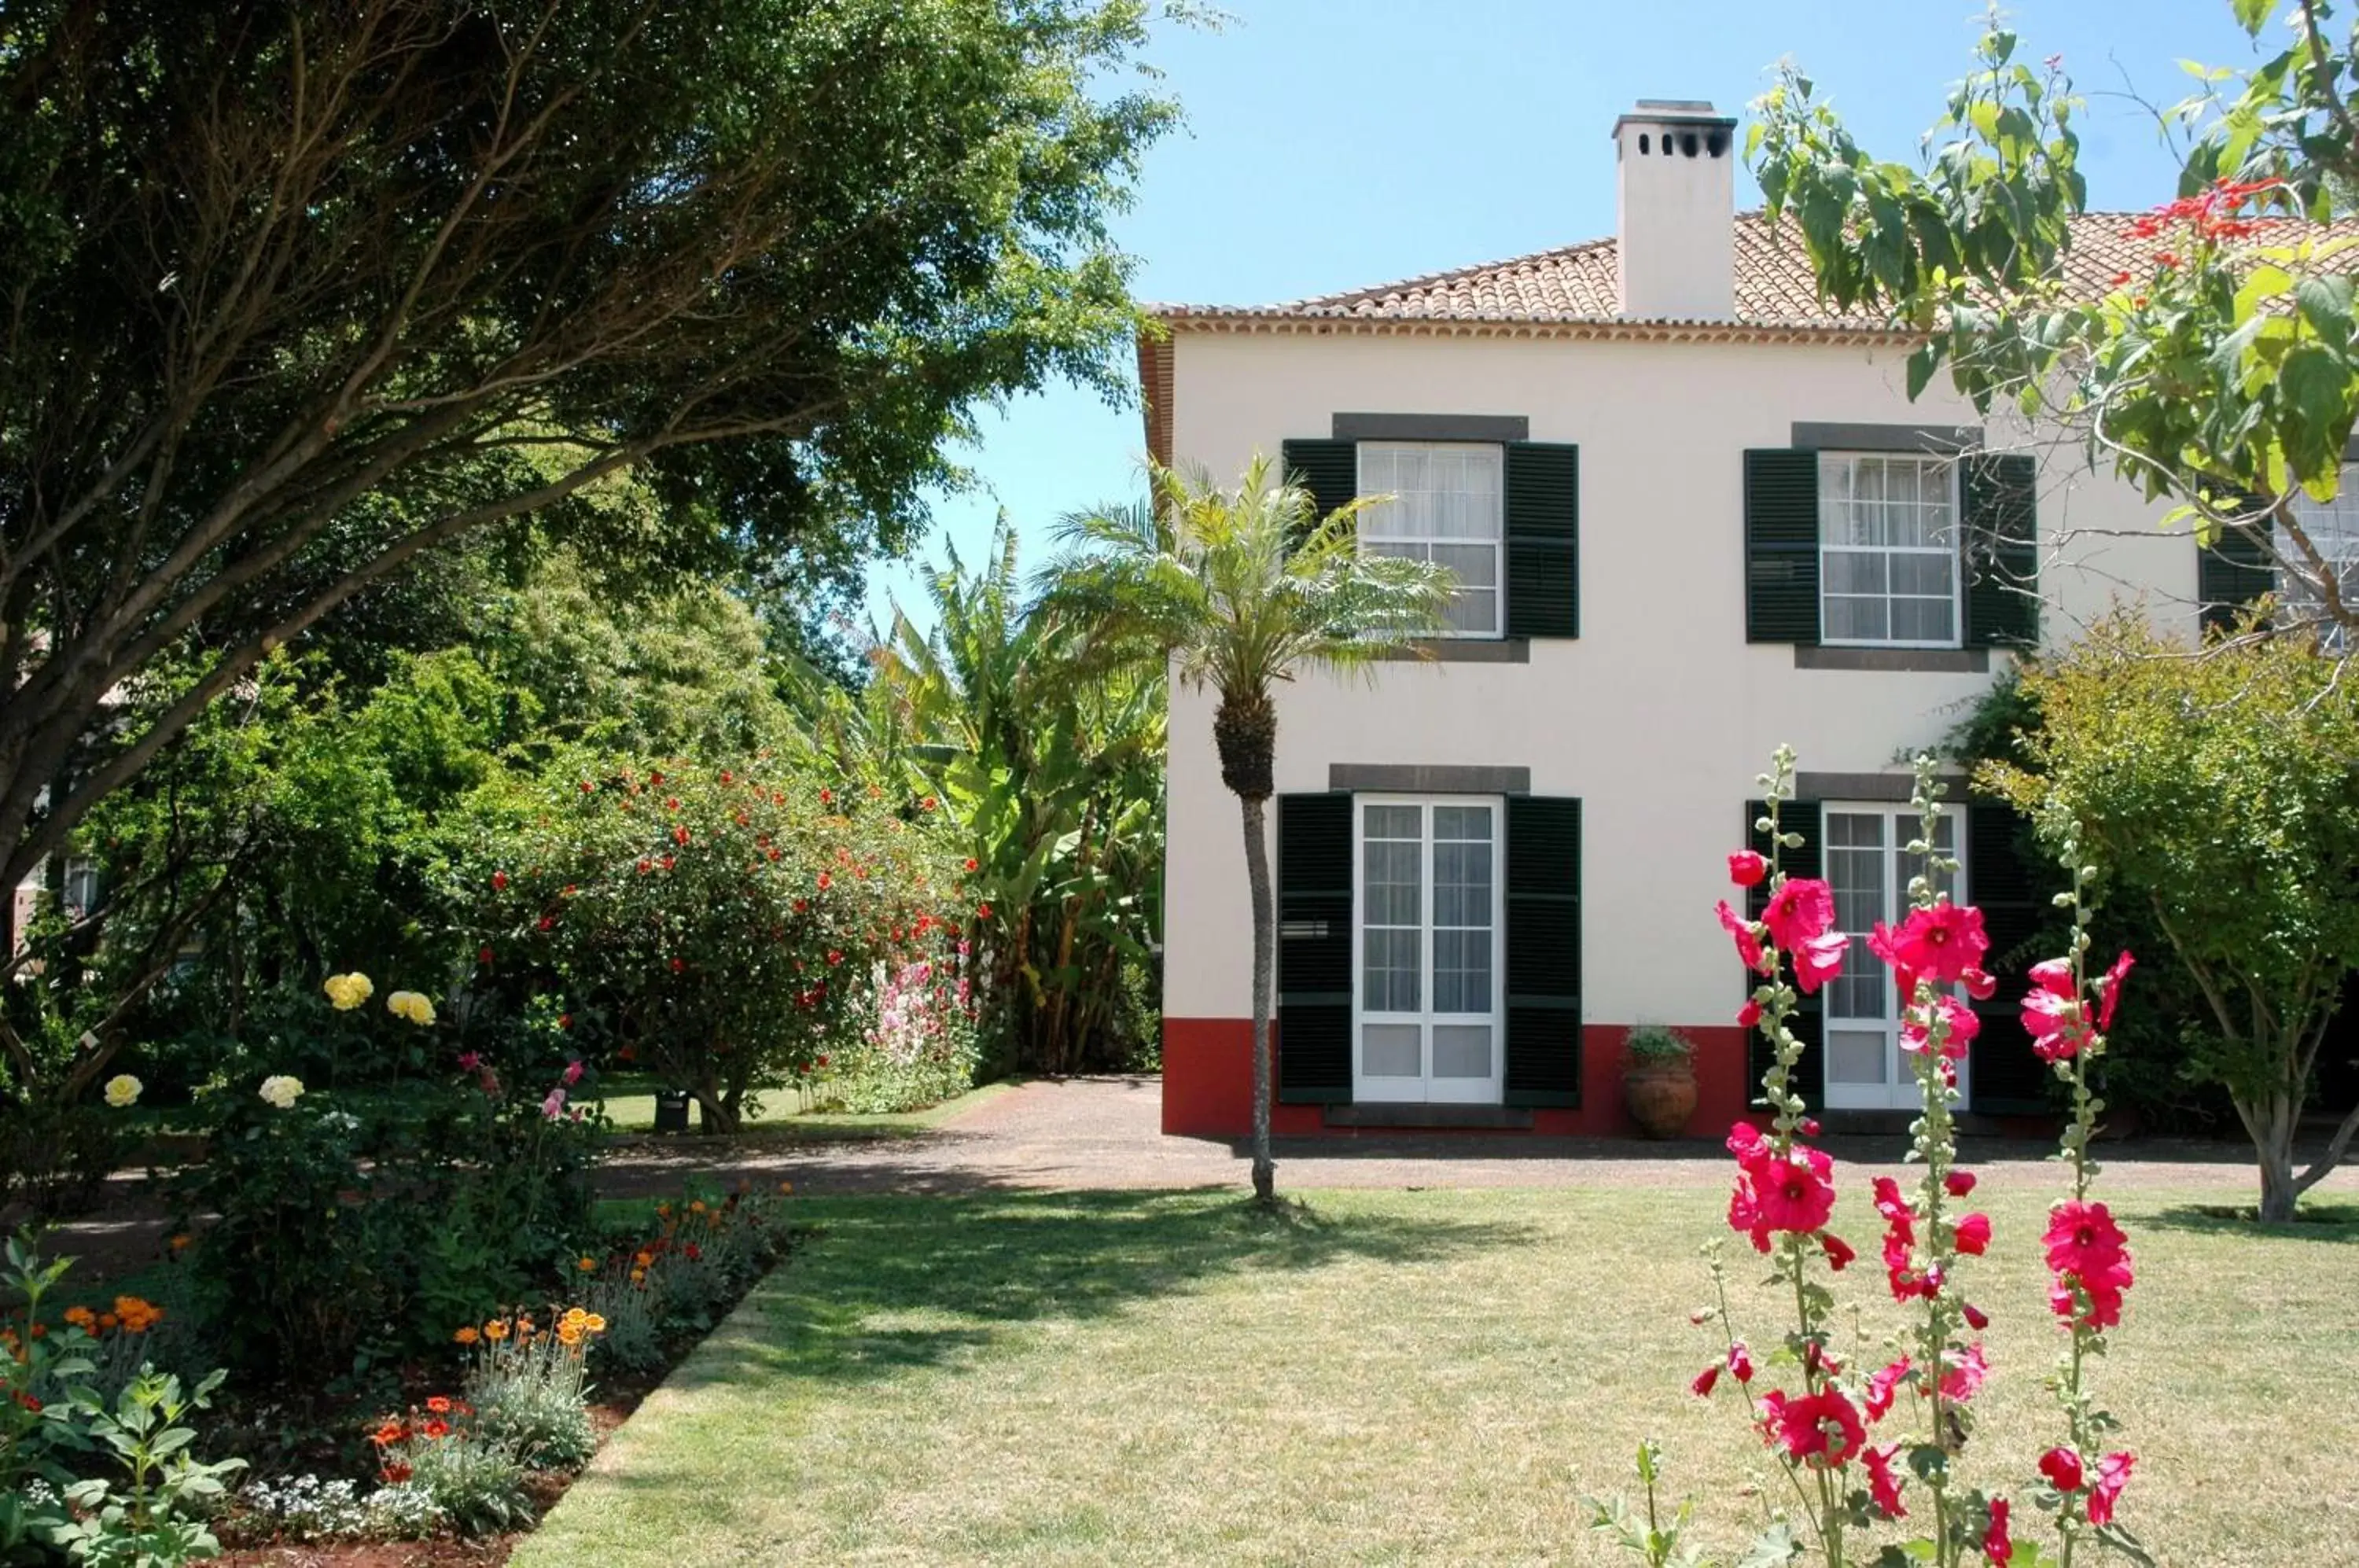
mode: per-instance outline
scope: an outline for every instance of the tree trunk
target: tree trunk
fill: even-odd
[[[1275,927],[1271,876],[1265,833],[1266,800],[1247,795],[1241,801],[1251,898],[1253,941],[1252,1015],[1253,1032],[1253,1185],[1256,1200],[1266,1204],[1274,1201],[1274,1164],[1270,1150],[1272,1057],[1270,1037]]]
[[[2239,1104],[2238,1109],[2253,1137],[2259,1168],[2261,1192],[2257,1217],[2264,1223],[2288,1223],[2294,1219],[2300,1189],[2293,1165],[2293,1141],[2299,1121],[2298,1107],[2287,1095],[2272,1094],[2253,1104]]]

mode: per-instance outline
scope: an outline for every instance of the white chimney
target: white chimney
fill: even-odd
[[[1733,319],[1733,234],[1736,120],[1719,115],[1709,102],[1641,99],[1613,128],[1617,148],[1618,277],[1621,315],[1625,319]]]

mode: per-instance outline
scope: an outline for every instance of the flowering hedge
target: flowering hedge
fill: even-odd
[[[735,1128],[747,1094],[761,1085],[807,1078],[828,1062],[832,1048],[878,1029],[881,994],[914,966],[950,975],[962,957],[969,923],[986,913],[962,885],[970,867],[937,829],[930,800],[890,801],[874,789],[842,792],[788,762],[767,757],[737,768],[636,766],[582,772],[493,852],[479,872],[487,898],[488,934],[477,958],[485,971],[547,971],[579,1012],[603,1025],[619,1057],[696,1095],[708,1127]]]
[[[1979,1021],[1959,993],[1986,1000],[1995,985],[1980,965],[1989,945],[1979,909],[1953,902],[1940,887],[1958,868],[1935,848],[1939,795],[1930,757],[1918,759],[1919,837],[1907,847],[1922,869],[1910,882],[1911,909],[1897,927],[1878,922],[1864,945],[1893,972],[1903,1007],[1901,1042],[1920,1094],[1909,1160],[1919,1171],[1912,1190],[1887,1177],[1874,1181],[1885,1287],[1902,1312],[1883,1367],[1851,1366],[1836,1352],[1836,1280],[1858,1258],[1857,1248],[1829,1228],[1837,1199],[1832,1157],[1810,1142],[1820,1130],[1792,1083],[1803,1046],[1790,1027],[1806,996],[1840,975],[1854,939],[1836,929],[1829,884],[1784,873],[1778,854],[1803,842],[1780,824],[1780,800],[1791,791],[1794,755],[1781,747],[1764,785],[1771,856],[1743,851],[1729,857],[1734,882],[1769,889],[1760,920],[1745,920],[1723,902],[1717,912],[1757,984],[1739,1016],[1775,1048],[1762,1087],[1767,1129],[1740,1122],[1727,1138],[1738,1168],[1728,1225],[1771,1264],[1771,1284],[1792,1314],[1775,1348],[1757,1355],[1740,1332],[1723,1266],[1714,1258],[1715,1303],[1696,1318],[1717,1326],[1723,1345],[1690,1385],[1699,1397],[1733,1384],[1784,1476],[1788,1497],[1745,1563],[1926,1563],[1950,1568],[1979,1559],[1999,1568],[2043,1568],[2105,1550],[2149,1562],[2114,1514],[2135,1459],[2109,1444],[2117,1423],[2096,1405],[2087,1377],[2135,1279],[2125,1236],[2090,1187],[2099,1169],[2088,1151],[2102,1104],[2088,1088],[2132,960],[2125,953],[2100,977],[2087,973],[2089,910],[2079,895],[2094,873],[2068,844],[2074,931],[2070,953],[2035,966],[2021,1014],[2038,1052],[2068,1088],[2074,1110],[2061,1144],[2071,1182],[2041,1240],[2052,1279],[2050,1302],[2067,1343],[2051,1383],[2061,1427],[2027,1495],[1970,1486],[1963,1468],[1990,1365],[1980,1336],[1990,1320],[1970,1299],[1973,1265],[1995,1241],[1990,1218],[1965,1207],[1978,1181],[1956,1164],[1957,1072]],[[1597,1523],[1653,1564],[1682,1562],[1679,1526],[1636,1528],[1616,1506],[1600,1505]],[[2054,1552],[2033,1538],[2017,1506],[2053,1532]],[[1656,1451],[1648,1444],[1640,1458],[1651,1501]]]

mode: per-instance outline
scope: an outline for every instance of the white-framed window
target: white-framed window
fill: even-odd
[[[1360,514],[1359,539],[1366,553],[1430,561],[1451,572],[1457,583],[1445,615],[1449,636],[1494,638],[1503,633],[1504,448],[1493,443],[1364,441],[1357,445],[1358,495],[1392,496]]]
[[[1363,795],[1355,799],[1353,1091],[1356,1102],[1499,1103],[1504,1083],[1502,801],[1495,797]]]
[[[1928,454],[1823,452],[1819,459],[1821,638],[1822,643],[1919,648],[1960,647],[1962,620],[1958,474],[1955,462]]]
[[[2288,506],[2294,520],[2334,573],[2345,610],[2359,607],[2359,467],[2344,466],[2336,496],[2321,504],[2297,490]],[[2305,576],[2297,578],[2280,569],[2279,598],[2288,611],[2302,618],[2324,614],[2324,594]],[[2321,641],[2332,650],[2342,651],[2346,640],[2340,626],[2321,627]],[[2299,552],[2288,540],[2280,540],[2280,552],[2299,558]]]
[[[75,921],[86,918],[96,906],[99,893],[99,874],[96,860],[78,855],[66,858],[61,879],[61,902],[67,918]]]
[[[1828,1108],[1903,1108],[1918,1105],[1918,1089],[1899,1048],[1900,1000],[1890,970],[1869,950],[1868,936],[1877,921],[1897,925],[1910,906],[1909,882],[1923,870],[1923,859],[1906,851],[1920,832],[1918,811],[1908,805],[1829,803],[1823,806],[1823,866],[1834,898],[1837,928],[1852,935],[1842,975],[1825,986],[1824,1036],[1826,1102]],[[1963,862],[1958,847],[1964,823],[1962,807],[1947,806],[1938,820],[1935,847],[1947,857]],[[1955,877],[1944,876],[1936,887],[1954,898],[1960,895]]]

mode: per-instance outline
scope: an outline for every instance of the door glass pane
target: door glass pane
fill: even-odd
[[[1441,1078],[1485,1079],[1491,1076],[1492,1030],[1488,1025],[1436,1025],[1433,1029],[1433,1077]]]
[[[1363,1007],[1368,1012],[1414,1012],[1421,1008],[1422,929],[1423,924],[1421,812],[1419,807],[1370,804],[1364,808],[1363,858]]]
[[[1831,1083],[1849,1084],[1881,1084],[1886,1081],[1886,1036],[1881,1029],[1873,1031],[1829,1030],[1826,1037],[1827,1077]]]
[[[1869,950],[1866,939],[1875,921],[1890,919],[1886,904],[1886,818],[1883,813],[1830,811],[1826,819],[1826,856],[1828,878],[1834,893],[1836,928],[1852,934],[1843,975],[1826,986],[1829,1016],[1840,1018],[1879,1019],[1886,1017],[1884,967]]]
[[[1420,1026],[1413,1024],[1366,1024],[1363,1026],[1363,1073],[1368,1077],[1422,1077],[1420,1055]]]
[[[1492,811],[1488,806],[1435,806],[1434,811],[1434,1008],[1436,1012],[1488,1015],[1492,1009],[1492,900],[1493,876]]]
[[[1895,909],[1907,909],[1912,902],[1908,884],[1924,870],[1923,857],[1908,853],[1905,846],[1918,838],[1920,824],[1913,812],[1897,816],[1893,826],[1896,845]],[[1937,819],[1934,844],[1943,857],[1954,859],[1956,852],[1956,819],[1946,812]],[[1955,872],[1945,872],[1935,881],[1936,891],[1957,897]]]

